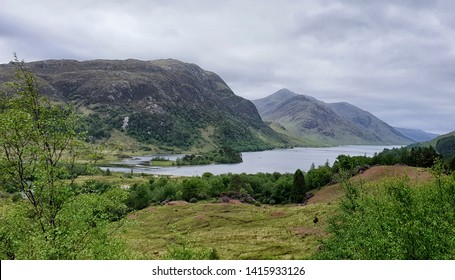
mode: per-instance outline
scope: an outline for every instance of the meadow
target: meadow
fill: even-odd
[[[327,236],[326,230],[328,217],[335,211],[335,206],[315,204],[306,206],[294,205],[272,206],[268,205],[258,206],[240,203],[236,200],[228,202],[201,202],[193,204],[180,201],[158,206],[152,206],[128,215],[129,222],[125,227],[121,236],[125,239],[130,249],[135,252],[137,258],[144,259],[164,259],[173,246],[190,249],[196,251],[204,250],[206,251],[215,250],[221,259],[309,259],[316,252],[321,240]],[[314,218],[318,217],[318,222],[314,224]]]

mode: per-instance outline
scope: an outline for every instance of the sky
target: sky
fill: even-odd
[[[8,63],[15,53],[26,62],[48,59],[133,59],[148,60],[172,58],[196,64],[219,75],[237,95],[250,99],[262,98],[282,88],[314,97],[325,102],[348,102],[372,113],[393,126],[419,129],[440,134],[455,131],[455,16],[455,1],[439,0],[348,0],[344,1],[314,0],[239,1],[181,0],[0,0],[0,63]]]

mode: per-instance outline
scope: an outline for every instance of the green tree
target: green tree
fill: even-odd
[[[303,172],[299,169],[297,169],[294,175],[292,188],[291,195],[291,201],[295,203],[300,203],[305,202],[306,198],[306,191],[305,180]]]
[[[197,177],[193,177],[195,178],[190,178],[183,180],[182,185],[182,193],[183,197],[182,198],[187,201],[190,201],[192,198],[197,199],[203,199],[207,198],[207,194],[209,189],[209,186],[207,182]]]
[[[310,169],[306,174],[305,176],[306,186],[307,191],[310,190],[319,188],[326,185],[331,182],[332,178],[332,168],[327,165],[329,164],[324,164],[326,165],[320,166],[317,168]]]
[[[139,210],[145,208],[150,205],[152,199],[152,195],[149,186],[148,186],[144,184],[139,184],[141,185],[134,185],[129,191],[129,195],[126,201],[126,205],[132,209],[137,210]]]
[[[293,186],[292,183],[293,185],[292,179],[290,180],[285,176],[281,176],[275,183],[274,188],[272,194],[270,198],[271,204],[285,204],[290,202],[291,198],[291,194]]]
[[[48,259],[97,258],[117,258],[116,249],[122,250],[114,240],[109,237],[106,228],[109,219],[105,213],[107,205],[113,201],[98,194],[78,194],[75,190],[74,180],[76,176],[64,180],[62,174],[73,174],[76,159],[80,158],[84,145],[84,134],[77,131],[78,118],[72,107],[51,103],[38,92],[38,84],[34,76],[24,68],[22,63],[15,59],[17,81],[9,83],[9,91],[1,93],[2,105],[0,109],[0,173],[3,181],[9,182],[25,199],[9,206],[7,211],[0,216],[1,221],[0,238],[4,243],[0,250],[0,257],[27,259],[31,258]]]

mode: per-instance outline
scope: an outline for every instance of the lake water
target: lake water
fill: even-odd
[[[246,152],[242,153],[243,162],[236,164],[216,164],[197,166],[161,167],[145,166],[152,158],[159,156],[173,160],[184,155],[154,155],[137,157],[123,160],[121,163],[131,165],[134,173],[139,173],[182,176],[201,176],[204,172],[209,172],[216,175],[228,173],[247,173],[247,174],[280,172],[281,173],[294,173],[297,168],[307,172],[313,162],[316,166],[325,164],[328,161],[331,167],[338,155],[343,154],[353,156],[373,156],[375,152],[380,152],[385,148],[392,148],[397,146],[367,146],[351,145],[349,146],[344,146],[321,148],[304,148],[282,149],[257,152]],[[113,167],[109,167],[110,171],[130,173],[132,168]],[[108,167],[101,167],[105,170]]]

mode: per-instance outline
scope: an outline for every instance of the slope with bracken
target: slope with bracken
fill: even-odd
[[[366,186],[368,190],[368,185],[372,185],[389,180],[398,180],[396,179],[408,180],[413,184],[418,184],[431,182],[433,179],[429,169],[409,166],[374,166],[360,174],[356,175],[350,179],[350,182],[360,184]],[[314,192],[314,196],[308,200],[308,204],[327,203],[333,203],[338,201],[345,196],[345,192],[341,184],[334,184],[330,185],[327,185]]]

